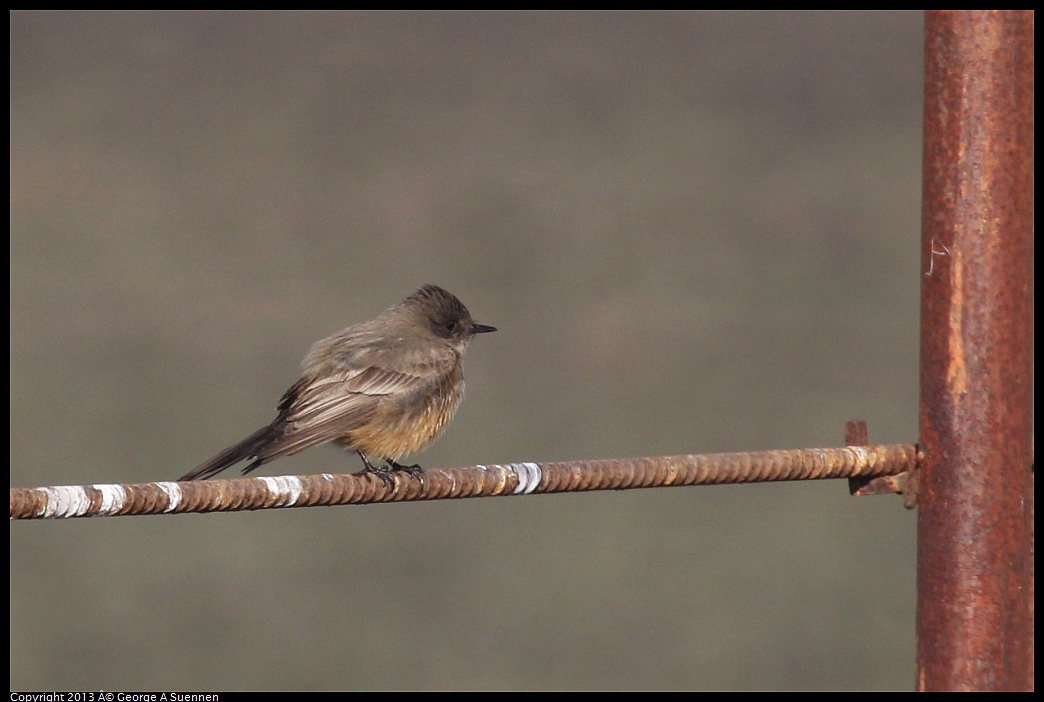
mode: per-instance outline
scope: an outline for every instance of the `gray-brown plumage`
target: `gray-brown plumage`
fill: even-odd
[[[461,356],[474,334],[496,331],[494,327],[474,323],[466,307],[454,295],[435,285],[426,285],[374,319],[347,328],[315,344],[303,362],[304,374],[281,398],[276,420],[182,476],[183,481],[209,478],[239,462],[252,460],[242,471],[246,474],[279,457],[292,455],[313,446],[333,441],[359,453],[368,469],[387,481],[390,470],[405,470],[417,476],[423,471],[419,466],[402,466],[396,460],[431,444],[452,417],[465,393]],[[387,467],[372,465],[367,456],[385,461]]]

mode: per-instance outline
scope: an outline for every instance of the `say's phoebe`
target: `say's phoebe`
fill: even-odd
[[[448,423],[464,396],[461,356],[474,334],[496,331],[495,327],[474,323],[466,307],[454,295],[435,285],[426,285],[374,319],[347,328],[314,344],[304,361],[302,377],[283,395],[273,422],[226,449],[179,479],[183,481],[209,478],[241,461],[253,459],[243,470],[244,475],[268,462],[332,440],[359,453],[367,469],[388,483],[391,470],[403,470],[418,476],[424,471],[418,465],[404,466],[397,459],[428,446]],[[383,460],[388,466],[374,466],[366,456]]]

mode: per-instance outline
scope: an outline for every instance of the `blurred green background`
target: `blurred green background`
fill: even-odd
[[[468,398],[441,441],[414,459],[427,467],[842,445],[844,420],[866,418],[875,444],[916,440],[922,19],[920,13],[698,13],[18,12],[11,13],[11,486],[171,480],[268,421],[313,340],[375,315],[427,281],[445,286],[499,333],[475,339],[467,355]],[[850,498],[844,482],[688,488],[226,514],[11,523],[10,688],[43,690],[354,689],[911,689],[914,682],[915,520],[896,497]],[[359,459],[325,446],[265,467],[266,474],[357,471]]]

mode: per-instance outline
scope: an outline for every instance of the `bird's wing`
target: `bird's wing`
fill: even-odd
[[[271,442],[258,456],[264,458],[294,454],[311,447],[344,437],[350,431],[365,425],[376,413],[383,399],[390,395],[400,396],[425,393],[434,379],[432,372],[409,373],[370,366],[365,368],[343,368],[319,378],[304,377],[286,392],[279,406],[280,414],[285,423],[282,436]]]

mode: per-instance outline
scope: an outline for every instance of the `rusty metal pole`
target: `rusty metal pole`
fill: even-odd
[[[1033,116],[1034,24],[1032,11],[927,11],[925,18],[925,50],[920,403],[919,436],[923,459],[917,480],[918,528],[917,689],[922,690],[1032,690],[1032,672],[1033,290]]]

